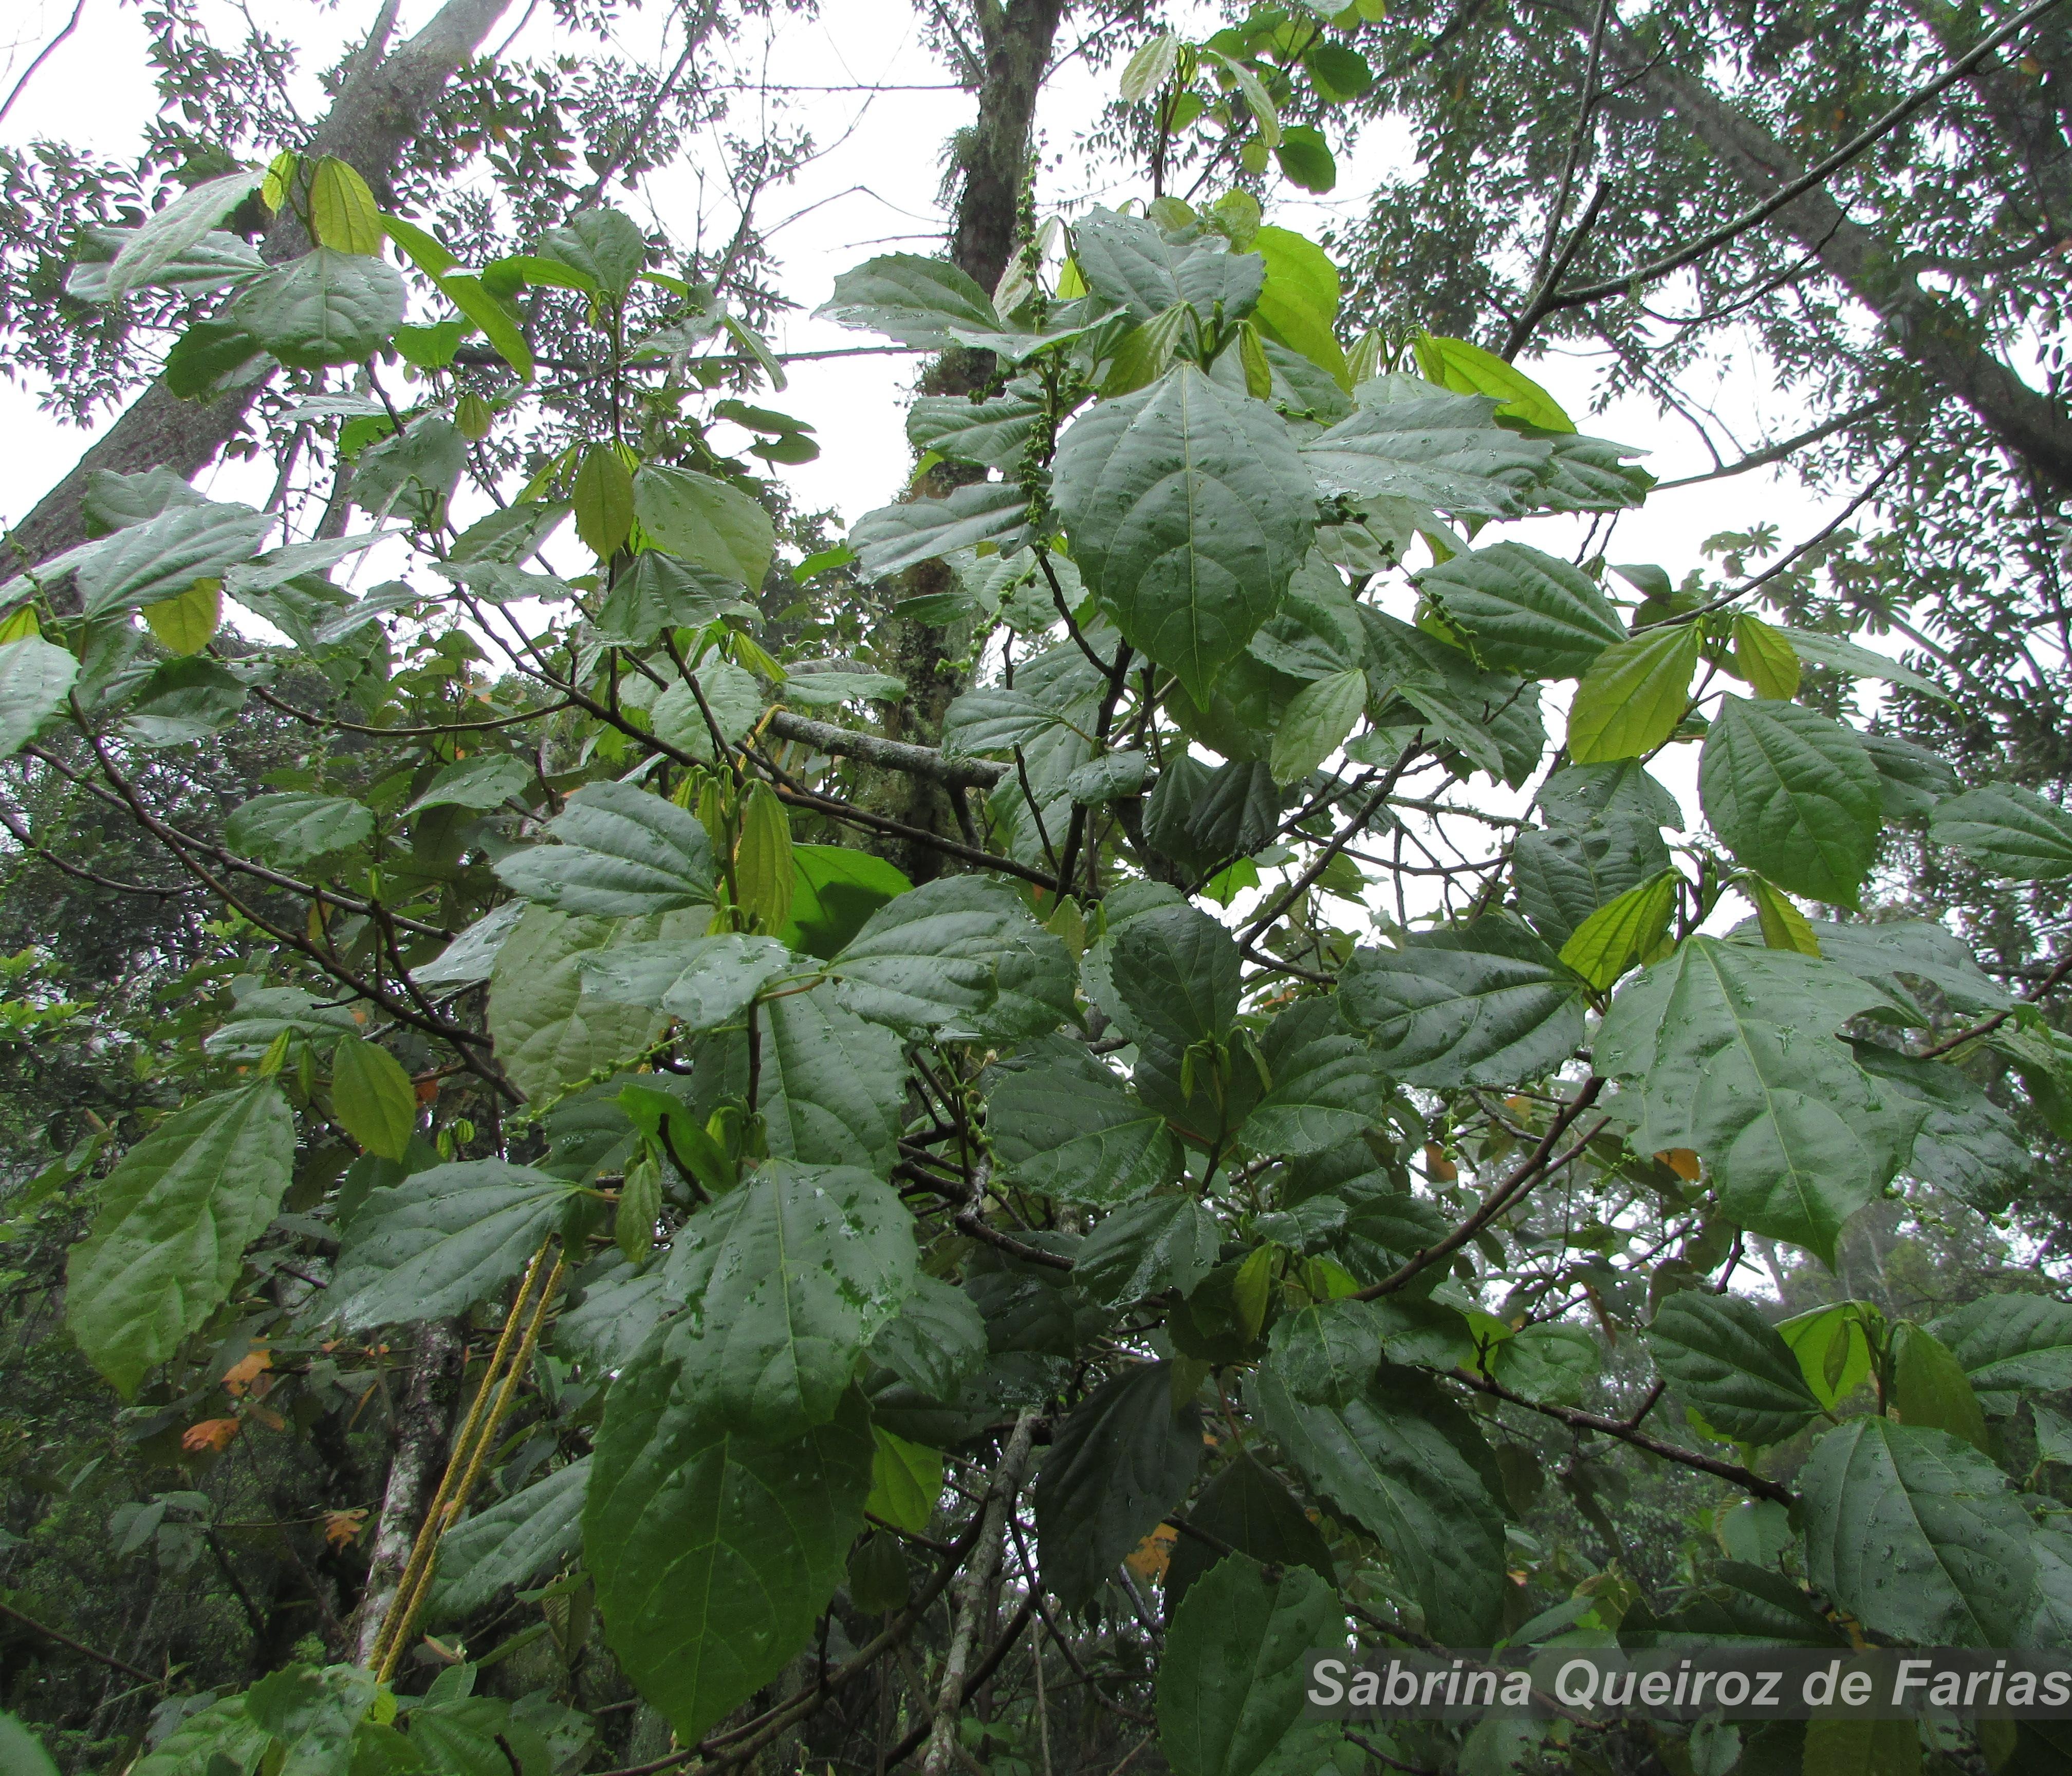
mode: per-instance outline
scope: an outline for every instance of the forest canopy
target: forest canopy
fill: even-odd
[[[976,117],[949,141],[940,236],[790,289],[764,212],[816,146],[735,100],[717,50],[785,10],[678,0],[656,66],[626,57],[617,6],[556,2],[534,40],[504,0],[370,5],[313,121],[287,97],[297,44],[175,0],[146,9],[162,104],[133,164],[49,140],[0,150],[0,368],[93,435],[61,481],[8,492],[0,623],[0,1763],[43,1776],[647,1776],[725,1770],[1362,1776],[1365,1771],[2062,1771],[2072,1720],[1659,1720],[1555,1707],[1536,1718],[1350,1724],[1305,1716],[1303,1650],[2071,1648],[2072,1235],[2063,507],[2072,485],[2059,291],[2072,218],[2072,12],[1486,4],[1194,9],[954,0],[917,16]],[[1756,519],[1638,563],[1614,539],[1661,484],[1538,360],[1592,352],[1599,409],[1639,392],[1712,451],[1723,512],[1774,468],[1835,514],[1803,536]],[[806,301],[863,349],[906,356],[911,398],[877,414],[891,499],[845,524],[786,484],[821,446],[787,402],[829,356],[772,343]],[[1803,424],[1749,446],[1704,405],[1706,376],[1745,347]],[[1105,84],[1060,162],[1104,199],[1059,202],[1038,151],[1048,82],[1084,61]],[[715,199],[672,218],[643,182],[688,165]],[[1400,169],[1347,194],[1382,138],[1410,142]]]

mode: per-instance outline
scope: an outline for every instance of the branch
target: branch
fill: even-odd
[[[1891,405],[1890,397],[1880,397],[1786,440],[1708,471],[1658,483],[1653,491],[1657,492],[1736,476],[1786,459],[1801,450],[1848,429]]]
[[[917,776],[950,787],[993,787],[1012,767],[995,760],[950,756],[941,750],[845,729],[779,709],[771,713],[765,730],[832,755],[849,757],[868,764]]]
[[[136,1678],[149,1686],[159,1687],[166,1680],[162,1677],[153,1675],[117,1657],[97,1651],[4,1602],[0,1602],[0,1614],[23,1624],[26,1627],[81,1655]]]
[[[1969,1042],[1991,1034],[2015,1014],[2020,1005],[2012,1006],[1925,1050],[1914,1058],[1923,1059],[1935,1059]],[[2039,1001],[2072,975],[2072,955],[2068,955],[2057,963],[2032,990],[2023,996],[2020,1004],[2032,1005]]]

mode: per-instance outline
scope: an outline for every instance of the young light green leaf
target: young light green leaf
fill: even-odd
[[[758,501],[737,487],[696,471],[650,462],[643,465],[633,477],[635,512],[644,532],[656,546],[697,567],[734,580],[753,591],[761,587],[775,552],[775,533],[771,518]]]
[[[331,154],[319,158],[309,182],[309,216],[312,232],[319,244],[349,254],[379,255],[386,236],[379,208],[367,182],[349,162]]]
[[[1179,364],[1153,387],[1083,412],[1061,438],[1054,467],[1054,498],[1075,539],[1075,559],[1088,586],[1101,598],[1127,641],[1175,672],[1197,700],[1276,607],[1309,545],[1314,526],[1315,489],[1283,426],[1264,405],[1225,389],[1191,364]]]
[[[222,606],[222,582],[211,579],[197,579],[187,590],[169,598],[142,606],[141,613],[158,641],[176,657],[196,654],[212,639],[220,625]]]
[[[1486,549],[1458,555],[1425,571],[1419,578],[1420,589],[1436,604],[1448,623],[1466,634],[1477,653],[1491,665],[1540,678],[1582,675],[1611,646],[1626,639],[1626,631],[1613,607],[1591,578],[1568,563],[1519,543],[1501,542]]]
[[[575,476],[572,492],[574,521],[579,538],[602,561],[607,561],[623,546],[631,533],[635,509],[633,476],[616,448],[608,444],[593,445],[585,454]]]
[[[1688,688],[1700,656],[1700,636],[1695,623],[1644,631],[1607,648],[1583,676],[1571,705],[1567,743],[1570,758],[1577,763],[1606,762],[1649,754],[1671,738],[1689,707]]]
[[[528,1167],[490,1159],[444,1163],[409,1175],[399,1185],[375,1190],[348,1226],[323,1308],[325,1318],[348,1331],[450,1316],[474,1305],[518,1276],[547,1234],[557,1227],[578,1186]]]
[[[532,380],[535,367],[534,356],[512,312],[479,278],[454,271],[436,279],[440,290],[475,327],[480,330],[499,355],[526,381]]]
[[[1823,952],[1811,925],[1801,911],[1780,890],[1759,875],[1750,874],[1741,879],[1739,885],[1756,907],[1759,927],[1767,947],[1818,957]]]
[[[1516,418],[1544,431],[1572,434],[1577,429],[1564,411],[1544,388],[1507,361],[1463,339],[1421,334],[1413,343],[1419,370],[1427,380],[1457,393],[1490,396],[1500,401],[1498,414]]]
[[[1255,311],[1256,319],[1273,339],[1328,372],[1342,387],[1349,386],[1344,353],[1334,331],[1342,294],[1338,272],[1322,249],[1295,232],[1275,227],[1262,227],[1255,234],[1251,249],[1265,261],[1265,276]]]
[[[782,802],[768,784],[757,781],[748,788],[742,808],[739,836],[734,861],[733,882],[737,906],[763,931],[780,931],[788,922],[795,885],[789,816]]]
[[[1849,726],[1799,704],[1726,697],[1705,738],[1700,771],[1700,799],[1711,825],[1738,860],[1786,890],[1818,899],[1853,906],[1876,849],[1882,821],[1880,778],[1868,751]]]
[[[1670,1295],[1662,1304],[1647,1334],[1647,1344],[1662,1374],[1716,1431],[1739,1441],[1762,1445],[1783,1441],[1820,1416],[1821,1404],[1807,1383],[1793,1350],[1753,1302],[1741,1296],[1684,1289]]]
[[[1120,96],[1128,103],[1140,103],[1166,86],[1172,78],[1181,46],[1170,31],[1161,33],[1136,51],[1124,65],[1119,84]]]
[[[917,1535],[926,1531],[942,1492],[944,1462],[941,1452],[908,1441],[875,1424],[872,1489],[863,1506],[868,1516]]]
[[[2072,874],[2072,815],[2029,789],[1996,782],[1987,787],[1971,790],[1936,804],[1930,820],[1930,834],[1938,842],[1959,849],[1995,874],[2016,881],[2054,881]]]
[[[1796,693],[1801,674],[1801,660],[1786,634],[1751,614],[1744,612],[1737,615],[1733,623],[1734,658],[1742,674],[1761,698],[1789,701]]]
[[[331,1088],[333,1113],[346,1130],[367,1151],[390,1160],[401,1161],[416,1129],[417,1109],[416,1092],[409,1075],[386,1048],[372,1040],[341,1040],[334,1052]]]
[[[1270,764],[1275,782],[1285,785],[1305,779],[1343,743],[1358,722],[1366,703],[1367,684],[1364,671],[1355,668],[1311,681],[1290,701],[1273,736]]]
[[[1560,960],[1601,992],[1610,989],[1635,962],[1647,960],[1663,944],[1684,878],[1672,869],[1666,870],[1623,893],[1589,915],[1564,944]]]
[[[23,747],[58,710],[78,676],[78,662],[70,652],[32,634],[0,646],[0,757],[11,757]]]
[[[545,231],[540,239],[540,253],[578,271],[591,290],[623,301],[646,265],[649,245],[638,224],[623,212],[609,207],[598,206],[574,211],[561,227]]]
[[[1240,1552],[1223,1558],[1190,1585],[1173,1617],[1158,1673],[1157,1704],[1160,1746],[1175,1776],[1248,1776],[1276,1764],[1281,1749],[1304,1732],[1305,1654],[1318,1646],[1334,1645],[1342,1637],[1342,1612],[1334,1588],[1303,1565],[1285,1567],[1272,1583],[1259,1562]]]

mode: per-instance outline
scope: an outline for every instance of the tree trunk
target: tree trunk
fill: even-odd
[[[309,155],[331,154],[350,162],[385,199],[402,152],[435,100],[510,3],[510,0],[450,0],[426,27],[386,57],[375,60],[393,23],[397,0],[386,0],[364,52],[306,148]],[[207,465],[238,430],[265,378],[206,403],[182,401],[154,382],[5,538],[6,573],[44,561],[85,539],[80,510],[89,475],[97,470],[132,474],[164,465],[189,479]],[[291,212],[283,209],[261,243],[262,257],[277,263],[306,250],[306,236]]]
[[[409,1377],[392,1430],[393,1453],[370,1560],[366,1589],[354,1627],[355,1660],[366,1663],[389,1608],[446,1454],[465,1350],[464,1328],[456,1322],[434,1321],[421,1325]]]

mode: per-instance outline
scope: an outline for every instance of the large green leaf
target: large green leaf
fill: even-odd
[[[225,821],[224,838],[232,848],[270,861],[294,865],[366,842],[373,832],[373,813],[363,804],[345,798],[296,791],[261,796],[240,803]]]
[[[1366,1391],[1380,1369],[1383,1355],[1383,1321],[1374,1305],[1357,1300],[1344,1299],[1307,1304],[1284,1312],[1272,1326],[1268,1345],[1275,1373],[1293,1398],[1301,1404],[1342,1408]]]
[[[1688,713],[1689,683],[1700,657],[1700,637],[1696,623],[1651,629],[1610,646],[1587,670],[1577,687],[1570,707],[1567,742],[1570,758],[1579,765],[1635,758],[1651,752],[1669,739]]]
[[[656,545],[699,568],[738,583],[752,592],[760,588],[774,553],[775,534],[771,518],[758,501],[738,487],[693,471],[648,462],[635,476],[635,508],[642,528]]]
[[[1420,576],[1419,588],[1436,604],[1449,624],[1466,634],[1476,652],[1493,666],[1542,678],[1581,675],[1612,644],[1625,639],[1626,629],[1593,580],[1572,565],[1519,543],[1502,542],[1486,549],[1455,556]]]
[[[1139,1042],[1156,1038],[1181,1050],[1198,1041],[1227,1035],[1236,1018],[1240,992],[1241,960],[1235,943],[1225,927],[1194,907],[1177,905],[1150,909],[1124,922],[1114,934],[1112,954],[1100,988],[1102,1003],[1127,1034]]]
[[[1423,728],[1429,745],[1457,748],[1467,765],[1519,788],[1539,770],[1546,743],[1537,684],[1478,666],[1468,652],[1364,602],[1355,608],[1368,649],[1371,701],[1379,726]]]
[[[240,504],[173,505],[144,522],[124,528],[92,549],[76,572],[84,616],[92,618],[163,601],[187,590],[198,578],[221,578],[230,569],[257,556],[275,519]]]
[[[570,913],[616,917],[660,913],[711,902],[714,870],[709,840],[697,818],[663,798],[625,783],[592,783],[577,793],[546,829],[561,845],[530,847],[507,855],[495,866],[506,885],[540,904]]]
[[[1201,1463],[1203,1447],[1200,1412],[1190,1396],[1175,1400],[1174,1367],[1163,1362],[1137,1365],[1096,1389],[1059,1427],[1035,1481],[1034,1503],[1043,1582],[1071,1611],[1089,1601],[1117,1565],[1184,1496]]]
[[[1612,813],[1581,826],[1521,832],[1512,847],[1511,867],[1519,909],[1550,944],[1563,944],[1592,914],[1669,867],[1669,854],[1655,824],[1641,816]]]
[[[740,1019],[760,989],[794,962],[790,951],[776,939],[732,933],[693,938],[622,944],[585,954],[578,964],[587,993],[614,1003],[648,1007],[680,1020],[689,1031],[714,1028]]]
[[[1249,1112],[1240,1133],[1244,1142],[1259,1153],[1312,1153],[1359,1134],[1384,1116],[1390,1096],[1384,1060],[1373,1041],[1348,1029],[1342,1016],[1342,1001],[1335,995],[1300,1001],[1281,1012],[1265,1030],[1258,1048],[1271,1083]]]
[[[1005,393],[981,401],[962,396],[920,396],[907,409],[906,430],[909,441],[919,453],[931,450],[948,459],[1012,471],[1019,466],[1033,427],[1043,412],[1040,385],[1019,380]]]
[[[272,1735],[248,1716],[245,1696],[239,1694],[223,1698],[184,1717],[157,1746],[130,1766],[128,1776],[223,1776],[225,1766],[236,1776],[253,1776],[270,1744]]]
[[[880,1327],[870,1345],[870,1356],[923,1395],[938,1400],[948,1399],[963,1380],[985,1363],[989,1346],[986,1325],[968,1293],[956,1285],[924,1273],[916,1273],[912,1290],[895,1316]]]
[[[1005,1175],[1040,1193],[1067,1201],[1100,1205],[1123,1202],[1161,1183],[1178,1168],[1178,1149],[1162,1117],[1139,1101],[1116,1074],[1070,1038],[1058,1037],[994,1071],[987,1100],[986,1127],[997,1163]]]
[[[1093,1300],[1116,1307],[1172,1289],[1184,1297],[1216,1264],[1223,1231],[1213,1215],[1191,1195],[1174,1192],[1128,1205],[1105,1217],[1076,1252],[1072,1274],[1073,1284]]]
[[[1874,1197],[1902,1163],[1924,1114],[1923,1106],[1879,1090],[1833,1031],[1882,1001],[1877,989],[1820,959],[1703,936],[1692,938],[1620,990],[1598,1031],[1594,1051],[1597,1071],[1628,1083],[1639,1118],[1629,1141],[1637,1152],[1692,1149],[1709,1161],[1722,1208],[1741,1227],[1802,1245],[1831,1263],[1841,1224]]]
[[[153,747],[187,744],[220,731],[237,716],[246,700],[247,689],[243,681],[210,660],[177,657],[161,663],[144,682],[137,701],[130,706],[124,722],[124,734],[136,744]]]
[[[1333,1508],[1379,1540],[1400,1585],[1424,1611],[1425,1631],[1447,1645],[1487,1645],[1500,1617],[1506,1582],[1503,1519],[1482,1480],[1447,1435],[1409,1399],[1376,1385],[1340,1408],[1303,1404],[1271,1362],[1248,1383],[1247,1394],[1273,1442]]]
[[[609,297],[623,298],[646,265],[649,245],[638,224],[623,212],[605,206],[582,209],[570,215],[561,226],[545,231],[538,243],[540,253],[578,270]]]
[[[874,1442],[861,1396],[849,1393],[832,1419],[794,1441],[776,1446],[716,1425],[697,1411],[701,1341],[683,1318],[660,1329],[609,1391],[584,1513],[584,1546],[610,1647],[643,1695],[668,1718],[680,1743],[689,1744],[777,1674],[812,1636],[816,1620],[842,1577],[848,1547],[863,1527],[862,1507],[871,1486]]]
[[[1569,1057],[1583,1040],[1582,983],[1529,934],[1504,921],[1487,918],[1465,928],[1411,936],[1401,948],[1358,951],[1342,977],[1340,996],[1346,1018],[1355,1028],[1372,1030],[1380,1063],[1395,1076],[1412,1084],[1438,1087],[1472,1084],[1507,1085],[1549,1071]]]
[[[1233,326],[1253,310],[1268,272],[1265,261],[1256,253],[1233,254],[1214,236],[1176,242],[1149,218],[1123,216],[1097,206],[1073,225],[1073,258],[1088,287],[1115,303],[1139,323],[1149,322],[1181,303],[1191,304],[1204,323],[1219,304],[1225,325]]]
[[[12,1714],[0,1710],[0,1764],[10,1772],[10,1776],[57,1776],[57,1768],[34,1734]]]
[[[667,1019],[659,1013],[616,1003],[586,989],[582,968],[594,953],[617,942],[654,937],[657,921],[621,922],[575,916],[536,905],[529,906],[498,949],[491,970],[487,1021],[498,1060],[512,1082],[529,1098],[543,1101],[639,1053],[660,1035]]]
[[[964,273],[948,261],[906,253],[878,257],[836,278],[832,297],[816,313],[850,327],[879,332],[913,346],[942,350],[955,343],[954,331],[999,331],[1002,323],[986,293]]]
[[[1809,1577],[1815,1585],[1874,1633],[1929,1646],[2007,1646],[2024,1625],[2034,1572],[2028,1517],[1998,1468],[1968,1445],[1942,1431],[1898,1424],[1885,1416],[1868,1416],[1851,1420],[1820,1438],[1799,1476]]]
[[[0,757],[11,757],[31,739],[46,721],[59,709],[78,675],[78,663],[71,653],[33,635],[0,646]]]
[[[1270,762],[1275,782],[1285,785],[1306,777],[1342,744],[1358,722],[1365,705],[1367,689],[1365,672],[1355,667],[1328,675],[1307,684],[1289,702],[1273,737]]]
[[[912,888],[912,883],[896,866],[868,853],[837,845],[793,845],[794,882],[790,922],[779,935],[790,948],[824,959],[839,952],[881,905]]]
[[[1916,1024],[1930,1024],[1939,1009],[1933,997],[1925,998],[1908,981],[1926,982],[1954,1009],[1961,1013],[1991,1013],[2005,1009],[2011,1001],[2004,989],[1983,971],[1968,945],[1945,927],[1920,919],[1860,924],[1819,919],[1809,921],[1823,958],[1883,989],[1888,997]]]
[[[388,343],[405,315],[405,288],[401,272],[382,258],[321,247],[245,285],[224,317],[290,368],[314,369],[364,360]]]
[[[857,1355],[898,1310],[911,1287],[916,1264],[912,1218],[890,1187],[856,1166],[820,1166],[773,1159],[728,1194],[693,1216],[675,1235],[664,1272],[664,1293],[689,1303],[685,1320],[699,1342],[677,1389],[689,1390],[701,1420],[746,1431],[767,1441],[784,1441],[830,1418],[849,1382]]]
[[[2056,880],[2072,874],[2072,815],[2029,789],[1997,782],[1984,788],[1970,790],[1935,805],[1930,832],[1938,841],[1961,849],[1994,874],[2019,881]]]
[[[1008,1038],[1041,1034],[1071,1014],[1073,997],[1072,966],[1061,942],[1036,923],[1017,893],[994,877],[944,877],[885,902],[828,965],[841,1002],[860,1016],[911,1034],[949,1028]]]
[[[1054,499],[1074,541],[1074,560],[1128,642],[1174,672],[1197,700],[1276,606],[1309,547],[1314,526],[1316,490],[1281,421],[1264,405],[1225,388],[1185,363],[1142,392],[1098,404],[1076,419],[1060,440],[1054,467]]]
[[[67,1326],[90,1360],[124,1395],[131,1396],[146,1372],[175,1353],[228,1297],[241,1268],[245,1248],[272,1221],[291,1178],[295,1141],[293,1116],[278,1087],[269,1081],[200,1100],[167,1120],[128,1152],[99,1186],[99,1204],[90,1234],[68,1257],[65,1308]]]
[[[850,528],[850,544],[857,551],[861,571],[875,579],[980,543],[1005,544],[1022,532],[1027,515],[1028,495],[1017,482],[979,481],[956,489],[946,498],[906,500],[867,512]]]
[[[1830,902],[1853,905],[1877,847],[1881,822],[1881,788],[1875,764],[1852,729],[1815,710],[1794,703],[1728,697],[1707,734],[1700,764],[1700,797],[1708,820],[1737,859],[1786,890]]]
[[[1270,1565],[1305,1566],[1328,1583],[1336,1584],[1335,1568],[1323,1535],[1285,1485],[1251,1454],[1239,1450],[1215,1474],[1187,1510],[1187,1521],[1238,1552]],[[1170,1620],[1194,1582],[1223,1556],[1194,1537],[1182,1536],[1171,1552],[1164,1585]]]
[[[365,1150],[391,1161],[401,1161],[416,1131],[417,1101],[412,1079],[395,1057],[377,1042],[353,1038],[339,1042],[333,1053],[332,1108],[338,1120]]]
[[[1984,1296],[1937,1322],[1932,1330],[1949,1346],[1990,1411],[2010,1412],[2021,1392],[2057,1393],[2072,1387],[2072,1306],[2047,1296],[2008,1293]]]
[[[1306,1651],[1343,1638],[1343,1613],[1334,1587],[1301,1564],[1284,1567],[1272,1582],[1259,1561],[1236,1553],[1221,1560],[1189,1588],[1171,1622],[1157,1675],[1157,1707],[1161,1749],[1175,1776],[1250,1776],[1273,1762],[1284,1741],[1303,1730]]]
[[[1919,1059],[1870,1042],[1852,1044],[1858,1064],[1882,1086],[1924,1106],[1924,1118],[1905,1166],[1908,1174],[1941,1189],[1984,1214],[2002,1213],[2033,1174],[2037,1164],[2013,1118],[1956,1066]]]
[[[586,1455],[459,1523],[442,1537],[430,1608],[434,1619],[460,1619],[488,1605],[504,1588],[533,1583],[581,1547],[581,1522],[592,1459]]]
[[[557,1227],[579,1187],[542,1172],[496,1158],[440,1164],[372,1193],[349,1224],[325,1302],[325,1316],[349,1330],[451,1316],[480,1301],[520,1273],[547,1234]]]
[[[1572,434],[1577,429],[1564,411],[1545,389],[1504,359],[1462,339],[1424,334],[1414,341],[1415,356],[1421,373],[1433,382],[1461,393],[1490,396],[1503,402],[1497,413],[1541,430]]]
[[[1360,384],[1356,412],[1303,444],[1301,454],[1325,492],[1406,501],[1415,508],[1434,508],[1466,518],[1494,518],[1521,512],[1552,454],[1548,443],[1522,437],[1494,423],[1496,400],[1445,392],[1419,377],[1390,373]]]
[[[1318,367],[1341,384],[1347,380],[1347,364],[1334,330],[1342,295],[1338,269],[1322,248],[1294,231],[1268,225],[1256,231],[1251,245],[1264,263],[1265,279],[1256,302],[1257,319],[1281,347]],[[1234,75],[1244,64],[1225,63]],[[1327,150],[1322,156],[1325,165],[1330,162]]]
[[[1821,1410],[1790,1346],[1752,1301],[1737,1295],[1686,1289],[1673,1293],[1661,1305],[1646,1338],[1659,1371],[1715,1429],[1737,1441],[1760,1445],[1783,1441],[1819,1416]]]
[[[128,231],[108,274],[101,299],[114,302],[134,290],[150,286],[166,278],[208,235],[260,185],[265,175],[257,168],[243,168],[193,186],[149,217],[140,228]]]
[[[702,627],[726,615],[751,615],[756,608],[745,600],[745,588],[726,574],[690,564],[657,549],[642,550],[621,573],[596,611],[597,639],[612,644],[648,648],[667,629]]]

